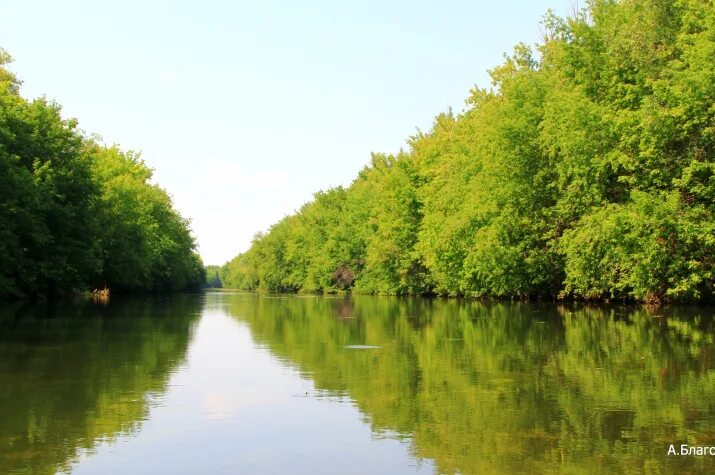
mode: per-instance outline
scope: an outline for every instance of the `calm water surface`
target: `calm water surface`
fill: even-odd
[[[710,308],[676,308],[655,312],[637,308],[475,303],[465,301],[385,298],[273,297],[214,291],[205,295],[113,300],[106,306],[80,303],[45,306],[12,306],[0,309],[0,473],[342,473],[715,473],[715,456],[667,457],[668,444],[715,445],[715,326]]]

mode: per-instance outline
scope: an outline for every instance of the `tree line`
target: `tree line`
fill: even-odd
[[[16,298],[58,295],[104,287],[120,291],[173,291],[201,287],[204,279],[203,263],[196,252],[188,221],[175,210],[166,191],[151,182],[152,172],[136,153],[105,145],[81,132],[75,119],[62,119],[60,105],[43,98],[28,101],[20,95],[20,82],[6,67],[12,58],[0,48],[0,298]]]
[[[474,297],[628,299],[653,302],[712,300],[715,271],[715,8],[710,0],[594,0],[583,10],[565,19],[548,12],[542,23],[543,39],[534,49],[520,43],[502,64],[491,70],[492,87],[472,89],[462,113],[447,112],[437,116],[431,129],[409,138],[407,149],[392,155],[376,153],[350,186],[315,193],[314,199],[254,238],[251,248],[221,267],[220,278],[225,287],[287,292],[352,292],[390,294],[430,294]]]

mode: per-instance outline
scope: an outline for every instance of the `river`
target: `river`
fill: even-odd
[[[669,445],[715,446],[715,325],[712,307],[676,307],[657,311],[639,307],[476,302],[459,300],[380,297],[261,296],[227,291],[164,297],[112,298],[107,305],[81,301],[56,304],[4,305],[0,312],[0,473],[135,473],[323,473],[327,474],[410,473],[715,473],[715,455],[668,455]]]

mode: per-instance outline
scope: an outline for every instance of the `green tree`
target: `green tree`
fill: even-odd
[[[168,193],[150,181],[152,173],[134,152],[123,152],[116,147],[105,147],[87,138],[78,130],[76,120],[62,119],[60,106],[43,98],[28,102],[19,95],[19,82],[4,66],[10,61],[9,55],[0,49],[0,297],[31,297],[64,294],[104,286],[117,290],[136,291],[168,291],[201,288],[204,280],[203,266],[196,252],[188,221],[175,212]]]
[[[548,12],[543,21],[544,40],[534,49],[518,44],[502,64],[491,70],[492,88],[472,90],[464,112],[438,114],[431,129],[409,139],[409,149],[394,156],[376,155],[350,186],[316,198],[259,239],[233,269],[233,282],[252,282],[264,290],[341,291],[454,295],[513,298],[622,298],[651,301],[712,300],[714,296],[713,226],[715,216],[715,11],[712,2],[701,0],[594,0],[584,9],[565,19]]]

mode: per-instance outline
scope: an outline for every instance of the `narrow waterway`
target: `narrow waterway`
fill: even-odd
[[[715,471],[715,456],[667,456],[669,444],[715,445],[715,329],[711,309],[682,307],[657,311],[626,307],[595,307],[371,297],[260,296],[230,292],[210,292],[204,295],[111,300],[106,306],[82,302],[50,306],[16,306],[0,310],[0,473],[442,473],[539,473],[710,472]]]

